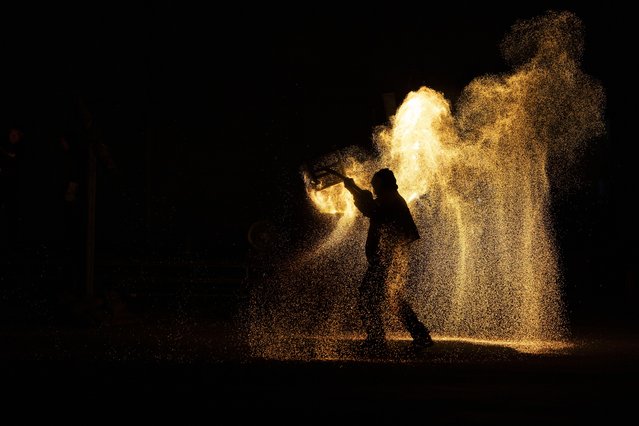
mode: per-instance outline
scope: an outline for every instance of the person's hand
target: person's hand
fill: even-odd
[[[357,188],[356,184],[355,184],[353,179],[347,177],[343,180],[345,188],[351,192],[356,188]]]

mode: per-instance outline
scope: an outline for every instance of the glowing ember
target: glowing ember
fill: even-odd
[[[388,166],[396,174],[400,193],[406,198],[418,224],[422,238],[412,247],[416,265],[409,273],[408,286],[415,308],[434,336],[509,342],[531,348],[543,348],[564,337],[566,331],[549,204],[550,159],[560,165],[579,156],[583,143],[604,132],[602,116],[604,94],[602,88],[579,69],[579,57],[582,50],[581,23],[572,13],[553,13],[515,25],[503,45],[504,56],[516,66],[511,74],[479,77],[466,86],[453,116],[450,104],[441,93],[425,87],[409,94],[387,126],[377,130],[373,137],[380,156],[364,161],[349,160],[345,173],[363,187],[369,187],[370,178],[377,169]],[[332,232],[281,275],[269,294],[255,294],[254,304],[275,303],[267,316],[254,317],[251,329],[254,348],[269,356],[286,356],[286,337],[297,331],[310,331],[329,338],[347,330],[360,330],[354,299],[364,266],[363,246],[366,222],[353,205],[352,197],[340,183],[320,192],[307,185],[309,198],[322,213],[336,214]],[[314,357],[331,352],[326,343],[315,349]],[[387,319],[389,332],[400,329],[391,317]]]

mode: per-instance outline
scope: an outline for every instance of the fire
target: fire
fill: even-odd
[[[354,217],[356,208],[355,207],[352,200],[352,196],[343,188],[343,184],[339,186],[335,185],[321,191],[313,190],[309,190],[309,196],[313,202],[321,212],[332,214],[343,214],[348,217]]]
[[[306,184],[307,193],[310,199],[318,210],[323,213],[338,215],[343,215],[342,221],[346,219],[349,223],[356,217],[357,209],[354,204],[352,195],[345,189],[343,184],[339,183],[321,190],[316,190],[313,185],[308,176],[304,176]],[[369,179],[372,165],[370,162],[359,162],[353,158],[347,158],[343,160],[347,165],[343,171],[346,176],[353,178],[358,186],[365,188]]]
[[[391,127],[380,131],[376,137],[378,147],[384,154],[381,161],[395,171],[399,186],[409,202],[413,201],[427,193],[437,180],[441,178],[444,169],[450,157],[455,155],[454,149],[447,149],[447,145],[453,136],[451,127],[452,117],[449,103],[442,94],[427,87],[423,87],[417,91],[409,93],[397,113],[391,120]]]
[[[443,145],[451,139],[450,128],[452,117],[449,103],[442,94],[426,87],[408,95],[396,114],[391,120],[393,124],[390,128],[384,129],[375,135],[377,147],[383,154],[381,159],[358,163],[353,159],[346,159],[351,163],[345,173],[363,187],[368,187],[370,178],[374,172],[384,164],[395,172],[399,186],[406,195],[406,200],[410,203],[426,193],[428,189],[439,176],[448,158],[455,155],[454,149],[446,150]],[[340,184],[319,191],[314,189],[312,185],[307,184],[308,195],[317,208],[324,213],[341,214],[355,218],[356,211],[351,194]]]

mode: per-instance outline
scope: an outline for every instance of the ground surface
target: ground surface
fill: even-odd
[[[299,424],[351,424],[413,422],[424,424],[563,424],[625,424],[624,416],[632,416],[638,400],[639,358],[639,333],[633,323],[594,324],[575,331],[571,347],[545,353],[523,353],[510,347],[439,338],[434,346],[415,353],[404,340],[390,341],[390,352],[375,355],[360,352],[357,341],[340,340],[332,357],[276,360],[252,355],[235,316],[215,317],[148,311],[135,314],[122,313],[94,324],[2,324],[0,340],[5,413],[15,412],[13,424],[28,424],[37,417],[73,424],[91,424],[102,421],[147,423],[171,419],[172,424],[243,424],[254,421]],[[310,339],[296,344],[313,346]]]

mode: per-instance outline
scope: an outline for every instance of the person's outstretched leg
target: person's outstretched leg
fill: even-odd
[[[408,302],[403,298],[398,301],[399,319],[404,327],[410,334],[413,339],[414,344],[420,347],[432,346],[434,343],[426,326],[421,322]]]
[[[364,328],[366,335],[366,342],[370,344],[384,344],[385,340],[385,335],[382,316],[382,306],[384,294],[384,281],[385,277],[382,269],[373,264],[368,267],[361,285],[359,289],[359,307]]]

